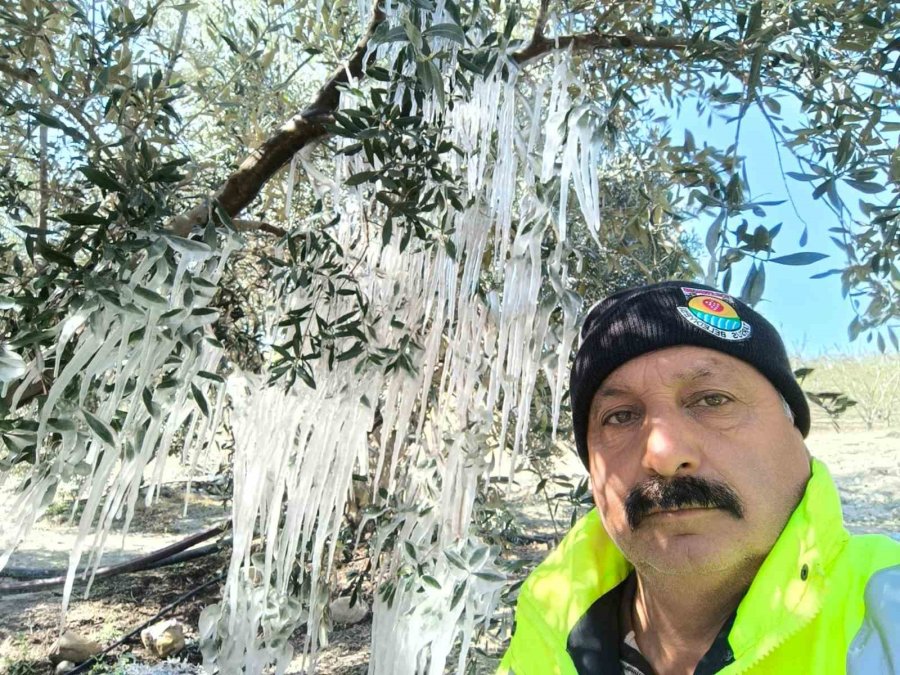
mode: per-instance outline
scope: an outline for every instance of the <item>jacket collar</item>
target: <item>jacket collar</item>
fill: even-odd
[[[838,491],[825,465],[813,459],[811,477],[802,498],[760,569],[738,608],[735,624],[728,638],[736,657],[762,657],[816,616],[822,604],[827,572],[849,539],[849,535],[843,526],[843,518]]]

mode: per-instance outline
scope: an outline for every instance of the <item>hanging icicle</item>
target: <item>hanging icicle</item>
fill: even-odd
[[[75,499],[83,501],[75,546],[71,553],[62,604],[64,614],[73,589],[75,573],[84,554],[89,553],[87,593],[114,525],[126,534],[143,484],[150,479],[146,498],[149,503],[157,492],[172,441],[190,417],[211,416],[207,401],[219,398],[220,379],[216,374],[222,348],[206,334],[206,328],[217,319],[217,312],[208,307],[223,267],[238,241],[226,235],[218,251],[203,243],[172,236],[157,236],[150,239],[142,259],[133,270],[121,269],[110,286],[87,292],[73,303],[72,313],[60,326],[56,355],[72,342],[75,350],[64,368],[55,367],[54,380],[41,409],[36,436],[37,459],[18,490],[4,522],[17,524],[3,530],[0,568],[52,501],[59,486],[72,481],[81,482]],[[209,444],[219,422],[209,419],[198,434],[194,425],[184,440],[185,447],[199,449]],[[72,386],[79,392],[74,400],[63,393]]]
[[[91,548],[96,567],[111,528],[121,515],[127,528],[147,466],[157,484],[176,431],[188,429],[183,455],[190,462],[218,429],[226,396],[231,400],[234,440],[233,551],[221,602],[204,610],[200,628],[204,664],[224,674],[260,672],[269,663],[282,673],[293,656],[289,638],[301,625],[306,633],[301,656],[308,672],[314,672],[337,540],[354,473],[373,476],[372,499],[378,510],[375,552],[377,595],[374,608],[371,674],[442,673],[450,665],[461,675],[477,630],[491,619],[505,580],[495,550],[481,541],[472,523],[479,489],[502,465],[511,472],[527,442],[529,411],[540,370],[551,385],[554,433],[558,421],[568,356],[577,333],[581,300],[568,286],[568,194],[573,187],[582,216],[595,237],[600,229],[596,167],[604,154],[592,108],[572,92],[581,90],[570,53],[557,54],[545,73],[523,82],[516,63],[501,53],[488,73],[473,79],[469,93],[446,103],[460,44],[437,35],[434,46],[447,54],[434,67],[431,93],[418,99],[401,82],[392,95],[458,151],[447,155],[446,175],[458,180],[459,198],[416,216],[432,229],[413,237],[384,233],[392,213],[364,180],[346,181],[383,168],[383,158],[358,152],[339,155],[331,171],[323,171],[310,153],[297,157],[287,176],[288,221],[297,164],[301,165],[323,205],[320,221],[297,224],[290,235],[309,242],[322,221],[356,286],[348,294],[334,293],[332,277],[314,274],[274,291],[265,344],[292,342],[302,350],[316,338],[341,359],[304,364],[309,384],[267,386],[264,380],[235,374],[225,390],[214,375],[222,353],[202,332],[216,314],[206,307],[235,241],[228,237],[218,254],[199,242],[160,237],[133,272],[123,271],[116,293],[90,294],[60,327],[60,350],[67,342],[75,352],[54,383],[40,417],[39,440],[56,444],[55,452],[40,462],[17,504],[29,524],[41,513],[59,482],[80,471],[86,474],[79,542],[72,556],[66,602],[80,555]],[[355,335],[324,333],[321,323],[365,309],[365,344]],[[441,1],[433,11],[419,11],[419,30],[454,20]],[[384,61],[399,59],[400,45],[387,41],[370,47]],[[406,6],[386,6],[388,27],[412,20]],[[80,389],[77,410],[64,409],[63,390],[75,382]],[[421,67],[408,60],[400,69],[412,79]],[[425,181],[423,192],[443,187],[434,175]],[[306,323],[285,327],[283,317],[301,315]],[[28,526],[6,541],[6,556]],[[348,92],[342,104],[350,108],[360,103]],[[469,39],[483,39],[473,27]]]

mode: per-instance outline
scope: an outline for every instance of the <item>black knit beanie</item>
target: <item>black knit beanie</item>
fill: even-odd
[[[751,364],[780,392],[793,412],[795,425],[806,438],[810,425],[810,413],[805,397],[793,374],[782,340],[773,326],[749,306],[710,287],[690,282],[669,281],[617,292],[594,306],[587,316],[581,332],[582,341],[570,375],[570,391],[576,446],[582,462],[588,467],[587,434],[589,412],[594,394],[608,375],[627,361],[646,353],[673,346],[694,345],[722,352]]]

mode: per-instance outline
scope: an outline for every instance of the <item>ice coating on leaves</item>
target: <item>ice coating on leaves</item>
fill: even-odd
[[[146,500],[149,504],[156,493],[170,446],[187,419],[200,414],[192,389],[214,395],[219,385],[196,377],[199,371],[216,371],[222,350],[204,334],[211,310],[206,309],[221,270],[221,264],[237,243],[223,241],[217,253],[202,243],[150,238],[142,258],[132,271],[123,267],[108,288],[90,291],[75,299],[70,316],[59,325],[58,355],[68,343],[75,347],[64,368],[55,367],[54,377],[39,415],[35,438],[36,460],[11,503],[4,506],[17,517],[3,521],[17,524],[3,531],[0,567],[6,563],[10,554],[49,505],[60,485],[78,484],[76,499],[82,502],[76,543],[71,553],[62,604],[64,614],[74,586],[75,573],[84,554],[89,553],[87,591],[112,529],[117,525],[123,534],[127,532],[143,483],[149,479]],[[184,440],[185,447],[201,447],[208,443],[217,425],[205,424],[200,433],[189,432]],[[78,392],[74,399],[63,394],[73,384]],[[155,461],[150,477],[144,470]]]
[[[205,662],[225,673],[254,672],[266,661],[283,668],[291,654],[285,637],[305,623],[305,665],[313,670],[333,548],[353,471],[374,476],[371,518],[379,522],[371,674],[442,673],[448,665],[461,674],[477,628],[488,624],[506,577],[497,569],[496,552],[480,542],[471,522],[480,483],[499,467],[506,430],[512,423],[512,471],[515,453],[526,443],[529,411],[538,374],[544,367],[553,391],[553,420],[556,425],[581,299],[566,286],[566,196],[571,182],[592,230],[599,228],[596,175],[590,168],[600,154],[587,110],[569,120],[571,64],[564,54],[537,89],[524,125],[517,117],[520,93],[516,66],[510,63],[473,82],[473,94],[448,108],[431,95],[415,113],[434,122],[439,114],[446,139],[463,151],[450,159],[450,170],[463,177],[462,211],[447,206],[428,216],[435,224],[445,217],[452,246],[427,245],[415,238],[405,247],[397,234],[383,244],[381,228],[387,215],[363,183],[344,187],[347,177],[380,168],[357,153],[336,162],[333,176],[324,176],[308,155],[300,158],[315,191],[341,219],[329,230],[343,249],[368,304],[367,352],[391,353],[401,365],[375,367],[362,356],[329,369],[319,362],[313,369],[316,390],[294,386],[286,393],[249,387],[240,422],[236,420],[235,545],[223,602],[205,614],[202,628]],[[314,280],[282,297],[281,316],[311,305],[318,316],[340,316],[354,306],[336,297],[323,304],[320,281]],[[556,204],[536,197],[536,184],[554,180],[559,162],[567,166]],[[302,328],[273,330],[273,345],[297,332],[307,337],[320,329],[311,316]],[[555,225],[556,241],[548,262],[542,250]],[[484,275],[493,270],[497,286],[483,294]],[[382,57],[398,53],[396,44],[377,46]],[[251,554],[250,543],[256,534],[262,537],[259,551]],[[334,351],[345,350],[353,341],[342,337]],[[398,8],[387,8],[389,22],[397,22]],[[267,439],[265,454],[258,448],[262,429]],[[448,663],[455,646],[461,646],[456,663]]]
[[[437,232],[435,240],[384,238],[385,206],[373,200],[370,185],[345,186],[347,177],[380,167],[361,153],[339,159],[324,172],[310,153],[298,155],[288,174],[288,211],[298,163],[328,212],[341,217],[327,230],[339,245],[366,304],[364,350],[329,367],[323,358],[310,367],[315,389],[297,383],[285,390],[248,377],[229,380],[235,436],[232,556],[221,602],[204,610],[200,627],[204,663],[224,673],[259,672],[269,663],[282,672],[293,655],[288,638],[304,625],[303,655],[308,671],[314,670],[333,559],[353,473],[374,476],[372,502],[378,542],[371,673],[440,673],[449,665],[461,674],[476,632],[491,620],[504,580],[495,551],[480,541],[472,522],[479,488],[493,473],[515,467],[515,456],[526,444],[530,407],[539,372],[544,371],[553,392],[553,427],[558,419],[568,357],[576,333],[581,299],[567,287],[567,211],[570,186],[592,233],[600,228],[596,166],[602,156],[590,107],[572,97],[578,81],[568,54],[557,55],[546,76],[522,83],[516,63],[499,61],[486,75],[473,78],[471,95],[445,102],[458,44],[438,37],[447,52],[441,85],[410,112],[442,127],[443,138],[461,151],[448,154],[449,174],[461,177],[460,210],[447,204],[425,215]],[[219,425],[227,393],[213,381],[202,381],[212,417],[201,415],[190,386],[200,371],[216,371],[220,351],[200,336],[217,317],[206,305],[235,241],[228,239],[217,250],[197,240],[167,237],[158,241],[112,293],[88,295],[60,328],[60,341],[74,351],[58,374],[41,414],[38,439],[60,444],[55,458],[41,460],[33,481],[17,503],[29,523],[41,513],[60,481],[87,469],[81,495],[86,499],[66,597],[80,556],[90,548],[95,566],[117,517],[130,521],[146,469],[152,483],[145,498],[151,501],[177,431],[187,430],[181,457],[192,464]],[[294,338],[303,344],[320,331],[316,317],[341,316],[355,308],[354,299],[320,292],[331,280],[316,276],[279,294],[268,319],[267,344]],[[434,12],[423,11],[421,28],[454,20],[439,2]],[[302,329],[279,326],[288,313],[312,306]],[[354,337],[333,337],[334,353],[349,353]],[[398,25],[407,8],[388,5],[388,23]],[[77,403],[67,410],[63,390],[77,382]],[[377,45],[380,57],[397,56],[398,44]],[[56,430],[57,419],[75,420],[71,428]],[[349,91],[341,105],[358,105]],[[462,646],[454,663],[448,663],[456,645]]]
[[[8,349],[4,346],[0,346],[0,396],[6,396],[9,385],[23,376],[27,370],[27,365],[21,355],[11,349]]]
[[[352,470],[366,451],[366,434],[371,426],[373,411],[359,402],[359,390],[297,387],[289,393],[253,381],[233,377],[228,386],[236,409],[232,418],[235,444],[234,460],[233,549],[221,605],[208,608],[201,623],[206,668],[218,667],[220,672],[261,672],[266,664],[276,662],[278,671],[283,671],[293,654],[288,639],[302,621],[309,627],[305,652],[315,654],[322,608],[320,601],[311,603],[302,591],[320,592],[329,573]],[[254,540],[259,534],[264,538],[261,550],[253,551]]]

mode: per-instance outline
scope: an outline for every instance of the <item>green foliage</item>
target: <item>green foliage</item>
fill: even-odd
[[[765,223],[768,201],[749,199],[751,179],[742,169],[740,120],[752,108],[764,114],[780,147],[795,158],[801,170],[784,172],[786,178],[835,210],[834,243],[847,265],[833,268],[860,314],[849,329],[852,337],[872,330],[878,346],[896,346],[897,269],[897,133],[894,30],[898,20],[889,3],[872,1],[851,7],[818,3],[785,6],[759,2],[738,10],[701,0],[650,8],[640,4],[568,9],[545,32],[560,34],[576,26],[593,26],[596,35],[633,35],[674,45],[670,48],[596,51],[579,55],[588,88],[583,93],[606,143],[629,143],[640,170],[630,173],[644,187],[606,234],[604,264],[615,266],[650,249],[648,229],[663,231],[692,214],[713,217],[706,243],[723,287],[731,288],[734,263],[749,257],[754,260],[740,293],[752,303],[764,295],[767,264],[810,264],[826,253],[775,251],[782,224]],[[1,331],[9,337],[20,323],[49,327],[58,316],[52,309],[57,288],[79,287],[103,259],[127,260],[139,230],[154,230],[220,182],[234,162],[308,99],[322,77],[306,77],[342,60],[356,36],[345,28],[361,20],[353,3],[330,4],[320,22],[305,5],[211,6],[158,3],[144,8],[101,6],[91,9],[34,0],[6,13],[0,40],[3,62],[0,190],[7,228],[3,241],[10,267],[3,291],[26,311]],[[372,44],[398,45],[391,61],[370,65],[364,76],[375,84],[344,93],[364,100],[335,114],[331,133],[355,140],[341,151],[361,154],[373,168],[350,176],[348,185],[373,186],[373,196],[391,210],[382,228],[382,241],[420,239],[452,249],[452,232],[436,229],[427,214],[445,204],[460,208],[457,176],[448,175],[443,157],[458,150],[411,108],[437,89],[444,106],[470,94],[474,82],[492,71],[501,52],[526,46],[535,9],[527,5],[514,12],[496,2],[481,6],[447,4],[451,19],[420,29],[429,4],[413,5],[402,25],[379,25]],[[682,143],[659,131],[661,100],[677,108],[696,103],[697,114],[729,115],[735,126],[735,143],[726,149],[697,143],[698,132],[687,132]],[[265,219],[285,193],[273,182],[252,209]],[[296,208],[311,208],[308,190],[301,184]],[[452,47],[456,49],[457,69],[445,74]],[[41,145],[36,131],[47,128],[49,141]],[[425,178],[441,187],[425,192]],[[544,62],[524,66],[540,71]]]

